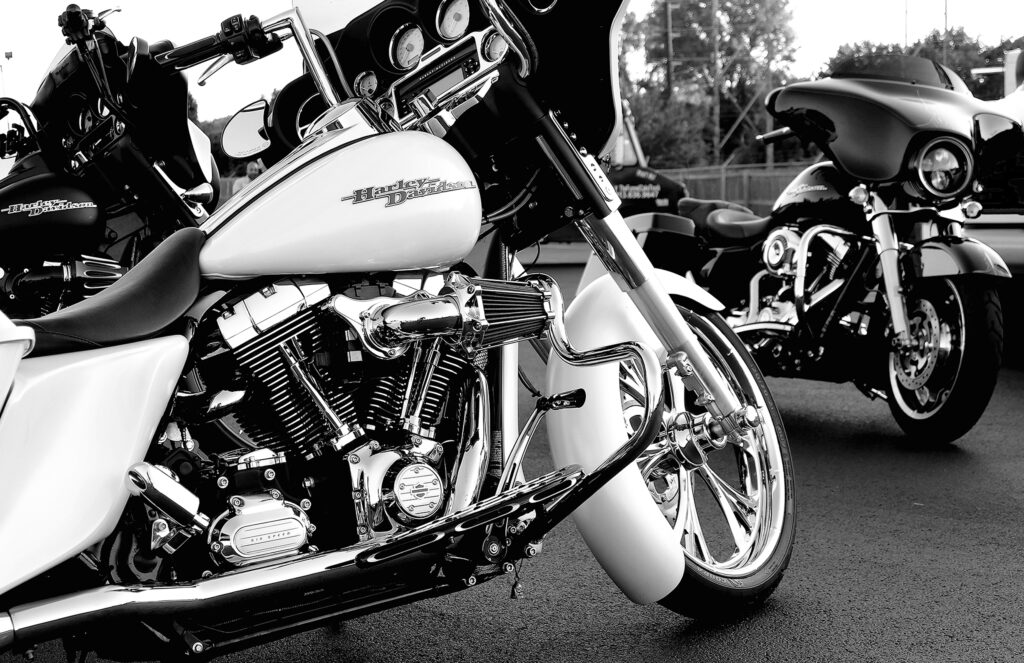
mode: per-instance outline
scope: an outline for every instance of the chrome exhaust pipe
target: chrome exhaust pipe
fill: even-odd
[[[231,609],[290,593],[333,585],[355,588],[365,584],[365,575],[374,571],[388,572],[396,564],[406,565],[410,555],[423,552],[425,548],[441,545],[448,537],[460,535],[506,518],[513,518],[539,508],[548,509],[562,500],[581,483],[585,475],[578,467],[572,466],[535,479],[504,494],[484,500],[467,509],[387,539],[360,543],[338,551],[308,554],[287,560],[228,572],[216,577],[174,585],[104,586],[11,608],[8,612],[0,612],[0,654],[15,645],[31,645],[82,630],[91,625],[112,619],[172,616]],[[542,536],[544,532],[528,532],[526,536]]]
[[[32,644],[52,639],[107,619],[179,615],[200,610],[215,610],[256,600],[285,591],[299,590],[311,584],[320,585],[337,581],[356,570],[356,559],[367,547],[354,547],[340,551],[314,555],[267,567],[226,574],[188,584],[161,586],[105,586],[15,607],[5,614],[0,613],[0,644],[2,644],[4,624],[10,624],[9,646],[18,643]]]

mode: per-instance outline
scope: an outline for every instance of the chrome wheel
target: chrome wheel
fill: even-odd
[[[764,568],[778,549],[787,512],[788,486],[782,446],[773,417],[774,408],[768,407],[761,385],[723,331],[712,324],[693,324],[693,328],[722,376],[729,382],[743,403],[757,410],[760,423],[747,433],[728,438],[724,444],[714,444],[701,434],[701,422],[708,421],[707,411],[674,373],[666,375],[665,404],[666,415],[661,435],[638,461],[652,498],[676,534],[688,563],[722,578],[745,578]],[[642,408],[633,385],[636,373],[629,367],[623,367],[620,382],[626,426],[632,429]]]

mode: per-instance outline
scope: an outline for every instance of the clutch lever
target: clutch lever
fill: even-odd
[[[197,83],[200,86],[205,86],[207,80],[210,78],[224,67],[234,62],[234,55],[226,54],[214,61],[200,76]]]
[[[108,16],[122,11],[122,9],[118,6],[110,9],[102,10],[95,18],[96,21],[101,21]]]

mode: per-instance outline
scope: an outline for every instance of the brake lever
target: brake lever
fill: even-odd
[[[122,10],[119,6],[110,9],[102,10],[95,18],[96,21],[101,21],[108,16],[122,11]]]
[[[198,86],[205,86],[207,80],[223,68],[234,61],[234,56],[230,54],[222,56],[213,62],[200,76],[198,80]]]

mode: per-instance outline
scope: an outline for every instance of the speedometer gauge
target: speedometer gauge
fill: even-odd
[[[392,37],[391,46],[391,62],[397,68],[404,71],[412,68],[418,63],[424,48],[424,38],[422,30],[413,24],[408,24],[398,29]]]
[[[446,40],[455,40],[463,36],[469,27],[470,17],[470,9],[469,0],[443,0],[438,11],[436,25],[439,35]]]

